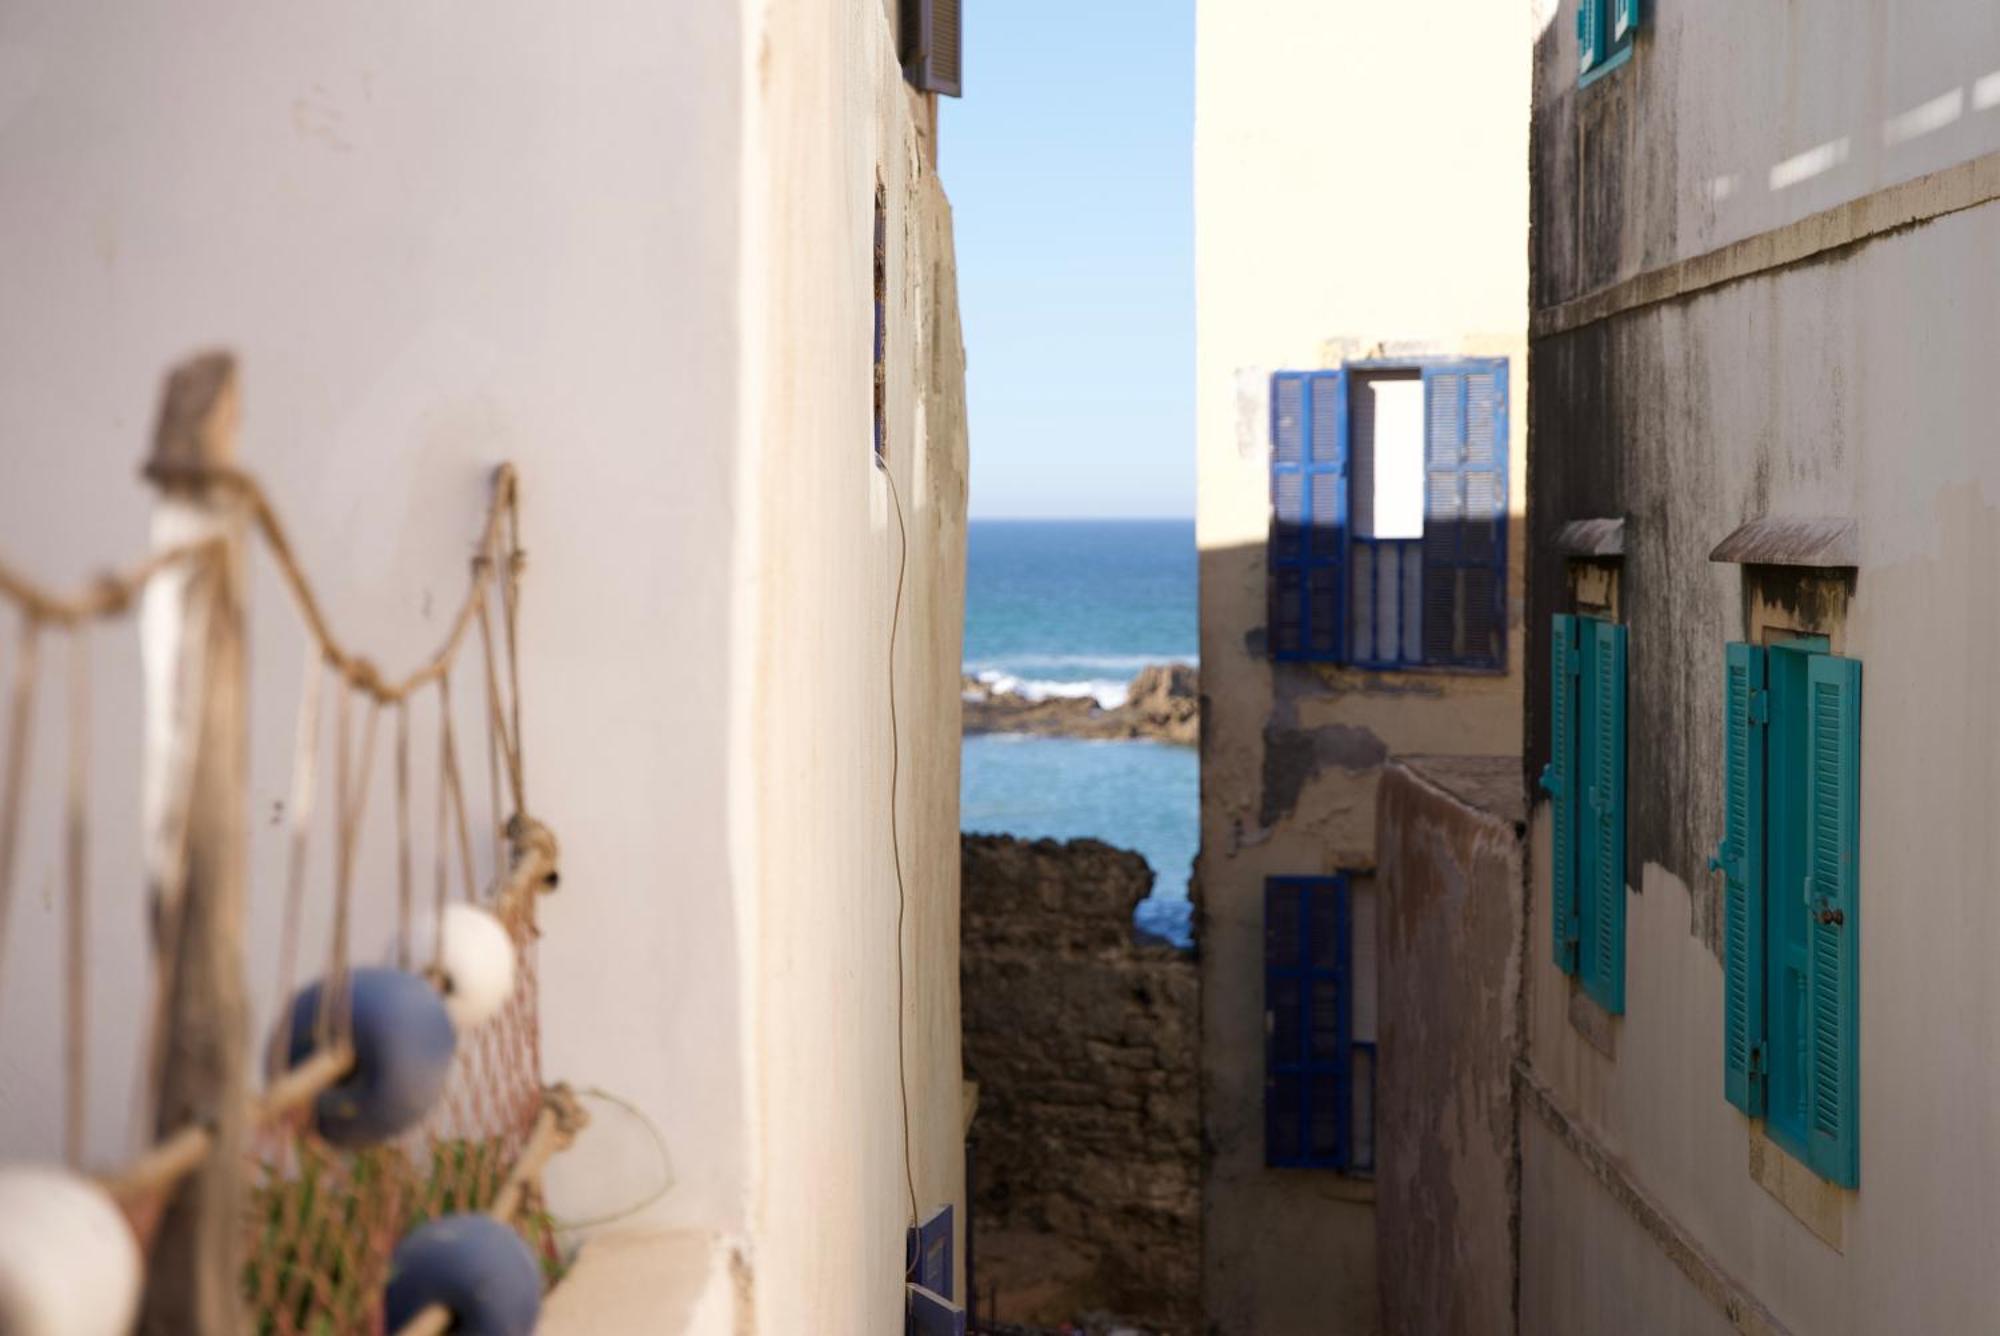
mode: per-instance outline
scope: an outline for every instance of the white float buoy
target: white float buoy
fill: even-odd
[[[461,1033],[480,1025],[496,1016],[514,994],[516,949],[511,936],[496,915],[482,908],[462,902],[448,905],[444,912],[439,987],[447,1010]]]
[[[54,1167],[22,1165],[0,1168],[0,1331],[12,1336],[126,1336],[136,1320],[142,1277],[141,1253],[123,1214],[101,1187],[85,1178]]]

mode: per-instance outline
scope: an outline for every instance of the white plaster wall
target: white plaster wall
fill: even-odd
[[[530,799],[565,841],[564,891],[547,902],[542,960],[548,1071],[635,1100],[676,1149],[677,1186],[655,1217],[740,1225],[745,1168],[729,852],[724,836],[728,738],[713,704],[728,692],[735,433],[739,30],[734,12],[618,4],[571,16],[528,5],[416,11],[397,5],[285,10],[217,1],[154,11],[99,3],[11,7],[0,33],[0,289],[11,294],[0,332],[0,544],[39,573],[71,580],[143,544],[147,491],[135,479],[164,369],[210,343],[238,350],[245,380],[244,463],[264,477],[339,628],[392,670],[427,653],[465,586],[465,557],[485,506],[484,470],[506,458],[520,467],[529,569],[521,629]],[[131,1014],[140,925],[133,820],[122,795],[105,814],[94,862],[100,909],[96,1155],[113,1158],[130,1146],[118,1017]],[[51,1036],[29,1000],[44,995],[56,827],[38,817],[22,871],[28,893],[3,1001],[9,1151],[50,1150],[49,1099]],[[285,793],[298,653],[283,599],[263,580],[255,601],[254,932],[268,971],[282,835],[263,818]],[[127,769],[137,720],[130,638],[123,631],[99,655],[107,689],[97,728],[105,790]],[[387,925],[386,836],[375,835],[362,902],[367,944]],[[630,1181],[655,1174],[650,1143],[632,1132]],[[466,755],[483,798],[483,757]]]
[[[1990,878],[2000,847],[1990,810],[2000,738],[1988,667],[2000,643],[2000,610],[1992,596],[2000,455],[1992,446],[2000,389],[1987,364],[2000,299],[2000,210],[1988,205],[1874,243],[1846,257],[1626,318],[1616,335],[1617,363],[1632,384],[1651,387],[1625,420],[1653,462],[1632,506],[1646,526],[1623,596],[1635,622],[1632,653],[1666,665],[1633,680],[1688,683],[1672,761],[1641,744],[1630,750],[1630,806],[1649,802],[1648,777],[1680,764],[1702,780],[1688,818],[1719,838],[1721,644],[1744,634],[1738,568],[1705,562],[1714,542],[1755,513],[1854,515],[1862,554],[1843,651],[1863,661],[1860,965],[1861,1188],[1841,1196],[1842,1252],[1833,1252],[1748,1175],[1748,1125],[1721,1095],[1721,966],[1693,928],[1689,881],[1714,874],[1650,862],[1627,904],[1627,1016],[1616,1024],[1615,1061],[1588,1046],[1567,1021],[1566,983],[1549,962],[1546,803],[1536,818],[1532,970],[1533,1063],[1639,1183],[1793,1332],[1974,1331],[1990,1325],[1996,1293],[1989,1242],[2000,1229],[2000,1202],[1976,1185],[2000,1181],[2000,1023],[1985,963],[2000,937]],[[1582,1240],[1591,1188],[1561,1188],[1558,1173],[1530,1165],[1523,1172],[1551,1185],[1544,1210],[1525,1199],[1524,1235],[1546,1234],[1551,1257]],[[1647,602],[1672,608],[1673,642],[1641,644]],[[1548,1332],[1598,1330],[1552,1320]]]
[[[2000,10],[1946,0],[1830,0],[1810,5],[1746,6],[1723,0],[1678,0],[1648,8],[1648,30],[1630,64],[1583,92],[1577,100],[1630,98],[1638,113],[1610,159],[1627,165],[1622,275],[1705,251],[2000,147]],[[1573,95],[1576,82],[1575,0],[1534,0],[1540,40],[1536,94],[1539,106]]]
[[[621,1097],[551,1173],[558,1217],[617,1212],[660,1183],[650,1121],[672,1155],[673,1190],[616,1228],[634,1238],[710,1238],[708,1293],[750,1297],[761,1331],[884,1330],[899,1319],[907,1200],[897,1060],[897,892],[889,825],[889,648],[900,530],[870,450],[871,204],[878,169],[891,199],[890,456],[908,528],[909,559],[896,649],[912,1163],[923,1208],[963,1200],[956,990],[957,670],[962,617],[964,434],[949,208],[925,165],[881,4],[430,8],[370,3],[323,11],[201,0],[167,13],[99,3],[12,6],[0,22],[0,554],[63,583],[142,551],[150,494],[137,478],[164,369],[191,350],[222,343],[241,354],[245,400],[243,463],[263,477],[339,630],[394,672],[427,654],[462,594],[492,464],[519,467],[527,570],[520,630],[529,803],[563,841],[563,887],[544,902],[540,973],[546,1074]],[[113,1164],[137,1145],[131,1077],[144,955],[136,834],[137,650],[129,627],[97,637],[93,1159]],[[0,965],[0,1156],[52,1155],[59,1146],[56,968],[61,700],[43,696],[16,927]],[[292,734],[303,643],[262,558],[253,563],[253,981],[268,1016]],[[376,955],[392,923],[393,832],[386,726],[363,844],[356,941]],[[476,831],[487,813],[476,654],[455,695]],[[432,705],[412,716],[420,893],[429,889]],[[324,915],[331,852],[316,840],[313,913]],[[0,623],[0,672],[12,665],[12,623]]]
[[[1374,865],[1375,787],[1382,753],[1513,753],[1520,747],[1520,675],[1368,674],[1292,665],[1278,683],[1260,643],[1266,612],[1264,547],[1269,519],[1268,375],[1276,369],[1325,366],[1378,348],[1511,358],[1510,657],[1517,665],[1526,469],[1527,162],[1531,26],[1527,7],[1489,4],[1386,5],[1347,0],[1205,0],[1197,6],[1196,184],[1198,517],[1204,706],[1202,851],[1199,872],[1204,993],[1204,1131],[1213,1149],[1206,1185],[1206,1303],[1222,1332],[1371,1332],[1377,1312],[1373,1212],[1366,1195],[1316,1172],[1265,1170],[1262,1160],[1262,878]],[[1341,739],[1289,804],[1267,804],[1266,726]],[[1301,1266],[1298,1239],[1310,1239],[1310,1265]]]
[[[742,551],[757,580],[750,635],[744,742],[752,761],[738,819],[754,824],[754,924],[744,943],[754,998],[756,1328],[766,1333],[893,1331],[903,1320],[904,1225],[944,1204],[964,1202],[958,1007],[957,819],[965,474],[962,368],[947,202],[918,144],[889,29],[875,0],[842,6],[784,0],[767,6],[753,34],[752,251],[762,261],[746,297],[753,446],[742,461],[744,492],[760,496]],[[888,476],[871,463],[872,218],[878,179],[888,199]],[[890,840],[892,778],[898,841]]]

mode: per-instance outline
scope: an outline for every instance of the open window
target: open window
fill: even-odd
[[[1508,365],[1505,359],[1459,359],[1421,364],[1358,363],[1339,370],[1277,373],[1272,380],[1271,531],[1269,545],[1270,642],[1275,659],[1340,663],[1377,670],[1440,667],[1506,670]]]

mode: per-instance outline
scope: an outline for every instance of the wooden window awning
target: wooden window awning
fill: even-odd
[[[1858,525],[1854,519],[1845,517],[1802,517],[1768,516],[1753,520],[1737,528],[1711,551],[1710,561],[1721,563],[1780,565],[1825,568],[1852,568],[1858,565]]]
[[[1565,556],[1587,558],[1622,557],[1625,552],[1625,520],[1621,518],[1594,518],[1570,521],[1559,527],[1553,540],[1556,550]]]

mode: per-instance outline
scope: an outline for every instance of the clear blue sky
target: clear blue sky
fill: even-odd
[[[1194,323],[1192,238],[1193,0],[965,0],[963,101],[943,99],[939,172],[954,205],[961,303],[967,347],[971,445],[970,511],[974,517],[1192,516],[1194,499],[1193,422]]]

